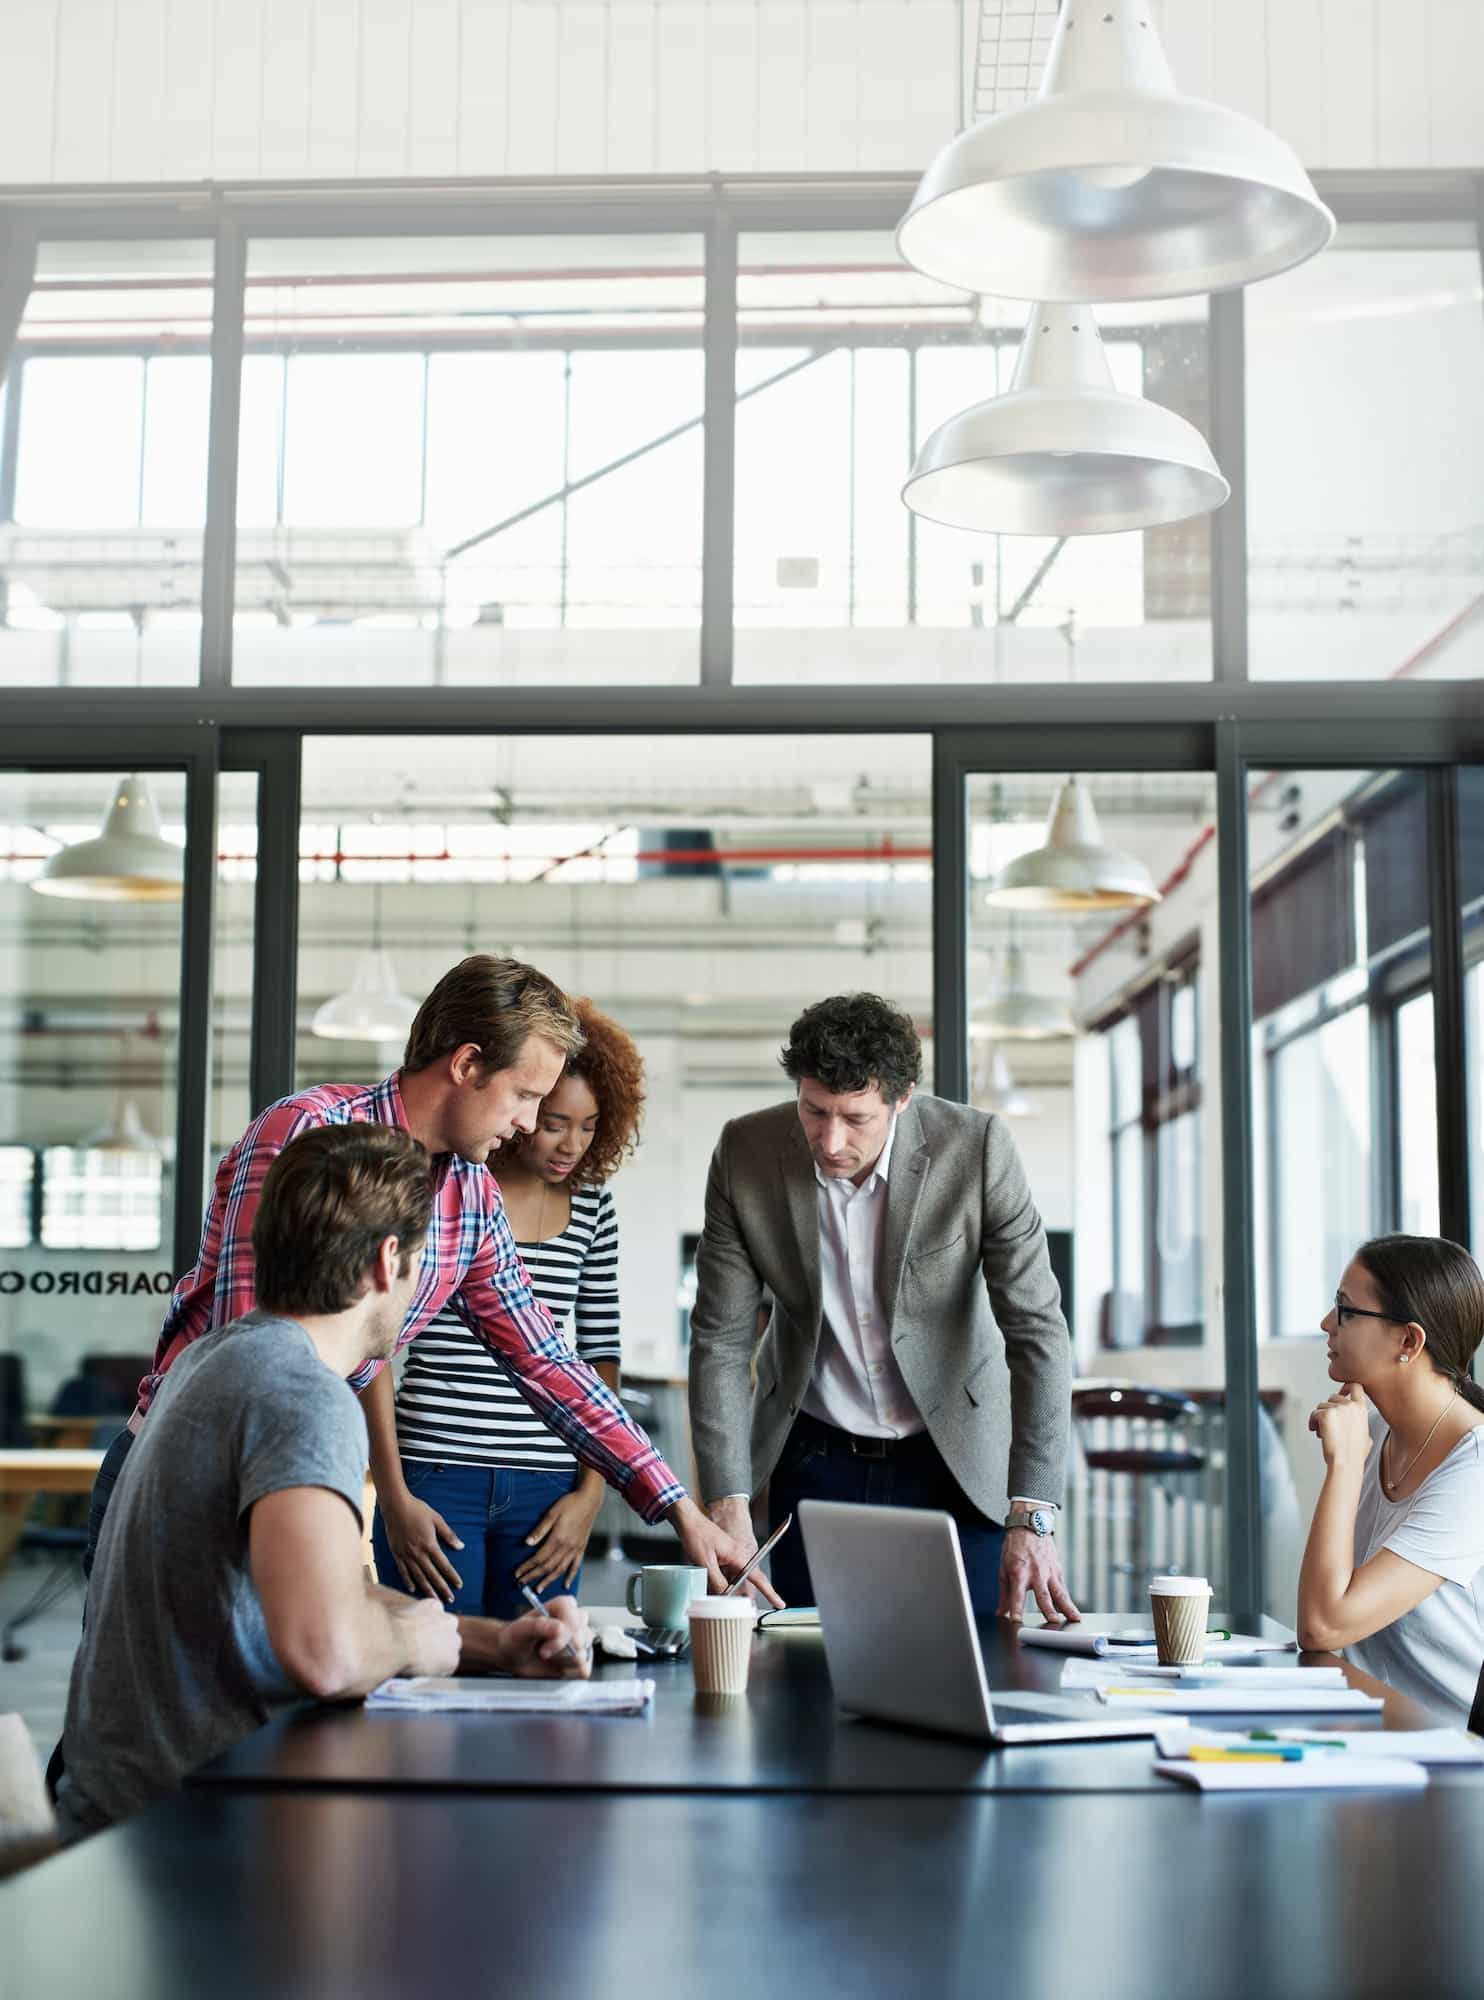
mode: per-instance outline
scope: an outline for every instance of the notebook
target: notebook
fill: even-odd
[[[1400,1759],[1365,1758],[1340,1753],[1301,1762],[1269,1762],[1199,1763],[1176,1759],[1155,1759],[1155,1773],[1204,1792],[1379,1790],[1415,1790],[1428,1784],[1427,1772],[1420,1764]]]
[[[642,1714],[654,1697],[655,1683],[651,1680],[490,1680],[423,1676],[386,1680],[366,1696],[366,1708],[384,1713],[471,1712],[497,1714]]]

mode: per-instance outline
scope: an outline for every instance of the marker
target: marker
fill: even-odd
[[[1246,1749],[1205,1746],[1192,1746],[1185,1754],[1189,1761],[1221,1763],[1255,1763],[1270,1762],[1279,1763],[1301,1761],[1304,1753],[1298,1746],[1279,1746],[1269,1749]]]
[[[1339,1739],[1318,1739],[1288,1732],[1281,1733],[1269,1730],[1258,1729],[1247,1732],[1249,1740],[1275,1744],[1288,1743],[1304,1747],[1343,1750],[1350,1746],[1344,1741]]]

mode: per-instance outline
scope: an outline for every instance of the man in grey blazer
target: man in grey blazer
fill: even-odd
[[[769,1484],[769,1518],[775,1525],[805,1497],[940,1508],[955,1516],[976,1612],[1020,1617],[1029,1590],[1047,1617],[1078,1617],[1065,1586],[1053,1535],[1064,1483],[1070,1412],[1070,1345],[1042,1226],[1009,1131],[999,1118],[916,1091],[922,1050],[909,1018],[873,994],[854,994],[818,1001],[794,1022],[781,1060],[798,1098],[727,1123],[711,1162],[691,1324],[690,1408],[701,1494],[711,1518],[751,1554],[750,1496]],[[773,1584],[790,1603],[815,1601],[798,1530],[781,1541],[772,1560]]]

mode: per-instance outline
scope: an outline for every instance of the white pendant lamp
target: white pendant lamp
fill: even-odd
[[[81,1143],[87,1150],[117,1155],[136,1155],[159,1156],[162,1151],[161,1143],[145,1128],[135,1100],[121,1098],[111,1118],[101,1127],[86,1136]]]
[[[1016,1082],[1003,1052],[997,1048],[992,1053],[989,1065],[987,1086],[983,1092],[984,1108],[1003,1116],[1017,1118],[1036,1115],[1036,1107],[1032,1099]]]
[[[148,782],[136,775],[120,781],[99,836],[70,845],[53,854],[30,886],[41,895],[104,901],[180,901],[184,891],[184,848],[161,837],[159,815]]]
[[[1037,306],[1030,317],[1010,390],[948,418],[923,444],[901,494],[906,506],[919,515],[949,526],[1003,534],[1068,535],[1121,532],[1163,525],[1216,509],[1231,492],[1199,430],[1171,409],[1116,390],[1096,322],[1088,307]]]
[[[945,146],[926,171],[896,237],[901,256],[925,275],[976,293],[1048,301],[1157,299],[1227,289],[1273,275],[1324,250],[1336,226],[1291,147],[1256,121],[1224,106],[1180,95],[1159,41],[1150,0],[1063,0],[1038,99],[980,122]]]
[[[1136,857],[1103,845],[1091,795],[1071,777],[1059,789],[1049,815],[1046,844],[1011,861],[996,877],[988,892],[988,902],[995,907],[1044,910],[1095,911],[1153,905],[1162,899],[1147,869]]]
[[[361,952],[349,990],[321,1004],[313,1017],[310,1031],[323,1038],[369,1042],[405,1041],[419,1003],[400,992],[388,953],[376,946]]]
[[[975,1040],[1038,1039],[1069,1036],[1076,1033],[1076,1022],[1066,1002],[1054,996],[1032,992],[1027,979],[1023,951],[1017,943],[1011,942],[1004,953],[1002,976],[989,1000],[971,1014],[968,1033]]]

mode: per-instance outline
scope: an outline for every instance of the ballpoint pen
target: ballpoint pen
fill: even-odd
[[[533,1611],[544,1618],[552,1619],[552,1615],[548,1608],[527,1583],[519,1586],[522,1594]],[[575,1659],[581,1657],[578,1653],[574,1640],[569,1637],[562,1653],[553,1656],[558,1659],[571,1655]]]

